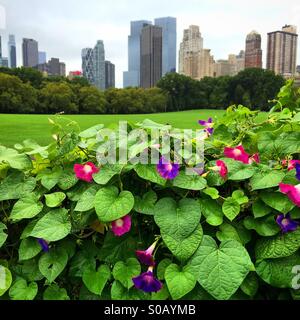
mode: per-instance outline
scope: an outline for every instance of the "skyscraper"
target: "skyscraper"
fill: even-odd
[[[131,21],[130,34],[128,37],[128,71],[123,73],[123,88],[131,86],[133,87],[140,86],[140,38],[142,29],[146,25],[151,25],[153,22],[145,20],[138,21]]]
[[[104,90],[105,88],[105,55],[104,44],[102,40],[98,40],[96,45],[94,48],[93,52],[94,58],[93,56],[94,62],[94,76],[95,86],[100,89]]]
[[[105,61],[105,89],[112,88],[116,87],[115,86],[115,65],[113,64],[109,61]]]
[[[36,67],[38,64],[38,42],[32,39],[23,38],[22,48],[23,60],[23,66],[26,67]]]
[[[295,74],[296,70],[297,46],[297,42],[298,38],[296,26],[285,25],[281,31],[277,31],[268,33],[267,58],[267,69],[273,70],[276,74],[280,74],[286,76],[291,76]]]
[[[65,76],[66,74],[66,66],[64,62],[59,62],[61,61],[57,58],[52,58],[46,63],[38,64],[37,69],[42,72],[50,76]]]
[[[8,58],[3,57],[2,54],[2,44],[1,35],[0,37],[0,67],[8,67]]]
[[[12,68],[16,68],[17,64],[16,53],[16,47],[15,36],[13,35],[9,35],[8,47],[8,51],[9,67]]]
[[[93,85],[95,83],[94,76],[94,56],[93,49],[91,48],[83,48],[82,51],[81,55],[82,57],[82,69],[83,77],[87,79],[89,83]]]
[[[46,59],[47,61],[46,56],[46,52],[39,51],[38,53],[39,59],[39,64],[41,64],[46,63]]]
[[[165,17],[161,18],[154,19],[154,24],[162,28],[162,73],[163,77],[167,72],[176,72],[176,65],[177,43],[177,23],[176,18],[170,17]]]
[[[141,35],[140,46],[141,50],[140,55],[141,62],[140,63],[140,83],[141,87],[145,88],[149,88],[155,86],[158,81],[162,76],[162,28],[157,26],[147,25],[142,30]]]
[[[247,35],[246,40],[245,61],[245,68],[262,68],[262,59],[261,40],[261,36],[258,32],[254,31],[253,31]]]

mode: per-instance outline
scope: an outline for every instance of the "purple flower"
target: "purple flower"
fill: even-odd
[[[44,252],[49,252],[49,246],[47,241],[41,238],[40,238],[37,240],[41,247]]]
[[[298,162],[296,165],[296,177],[299,181],[300,179],[300,165]]]
[[[157,170],[161,177],[170,180],[174,179],[179,173],[180,166],[178,165],[180,164],[168,162],[164,157],[161,157],[158,164],[157,165]]]
[[[212,118],[210,117],[207,121],[203,120],[199,120],[198,123],[206,128],[204,130],[208,135],[208,136],[212,135],[214,131],[213,125],[214,125]]]
[[[284,233],[291,232],[296,230],[299,224],[298,222],[291,219],[290,214],[284,215],[285,214],[281,214],[277,216],[276,221],[277,223],[280,227],[282,232]]]
[[[149,293],[153,292],[157,292],[161,290],[162,286],[162,284],[159,280],[154,277],[153,272],[153,266],[150,266],[147,272],[143,273],[140,275],[132,279],[133,282],[136,288],[145,292]]]
[[[137,249],[136,254],[140,262],[146,265],[150,266],[154,266],[155,264],[153,254],[153,250],[154,252],[157,242],[157,241],[153,243],[148,249],[144,251],[138,250]]]

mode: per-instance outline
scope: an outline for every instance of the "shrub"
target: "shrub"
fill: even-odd
[[[228,109],[226,115],[215,122],[202,120],[199,135],[189,135],[193,150],[204,140],[204,168],[192,168],[197,174],[187,175],[186,170],[191,169],[191,152],[183,153],[184,164],[177,164],[179,154],[171,152],[172,158],[164,164],[162,158],[156,166],[135,161],[112,164],[103,164],[110,152],[109,146],[116,140],[105,137],[107,130],[100,125],[81,132],[75,123],[59,117],[52,121],[54,143],[44,148],[31,141],[25,141],[12,150],[0,145],[0,199],[1,203],[0,244],[0,294],[3,299],[151,299],[221,299],[297,299],[299,292],[296,274],[299,270],[300,231],[298,224],[300,218],[299,165],[300,141],[300,116],[298,104],[293,102],[299,94],[292,91],[290,82],[281,92],[279,101],[268,115],[263,115],[242,106],[234,106]],[[118,150],[128,151],[129,158],[137,160],[146,151],[159,149],[166,156],[167,149],[149,139],[151,130],[163,129],[164,138],[170,137],[173,152],[181,131],[174,132],[168,127],[146,120],[139,124],[128,126],[128,143],[121,142]],[[134,132],[134,128],[147,131],[146,139],[142,140],[142,131]],[[118,141],[121,132],[109,131],[113,135]]]

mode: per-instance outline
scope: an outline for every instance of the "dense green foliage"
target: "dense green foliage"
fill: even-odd
[[[270,106],[269,100],[273,98],[284,83],[284,79],[280,76],[276,76],[273,72],[259,69],[247,69],[233,77],[205,78],[199,81],[174,73],[168,74],[158,82],[158,88],[145,89],[139,88],[109,89],[104,92],[89,85],[86,79],[80,78],[69,79],[64,77],[52,77],[44,78],[39,71],[29,68],[18,68],[14,69],[0,68],[0,113],[33,113],[42,114],[63,112],[69,114],[127,114],[156,113],[168,111],[179,111],[210,108],[217,109],[226,109],[227,105],[242,104],[252,109],[269,110]]]
[[[298,185],[295,169],[288,171],[282,160],[299,159],[300,149],[300,92],[292,88],[292,82],[281,90],[278,100],[265,121],[257,122],[257,113],[242,106],[230,107],[222,118],[214,124],[214,134],[205,140],[205,174],[189,176],[185,174],[191,154],[183,154],[185,162],[181,166],[179,175],[173,180],[166,180],[159,175],[154,165],[134,163],[118,164],[99,164],[108,150],[107,139],[97,139],[106,131],[102,124],[80,132],[76,124],[59,117],[51,124],[55,141],[45,148],[31,141],[25,141],[11,149],[0,145],[0,299],[28,300],[37,299],[53,300],[84,299],[156,299],[161,300],[176,299],[299,299],[299,290],[293,289],[295,276],[294,267],[300,265],[300,229],[283,234],[275,219],[278,215],[290,213],[293,220],[300,219],[300,209],[277,189],[280,182],[292,185]],[[158,243],[156,251],[154,274],[164,285],[157,293],[148,294],[135,288],[132,279],[148,268],[137,260],[135,250],[146,250],[156,239]],[[236,147],[241,143],[249,154],[260,153],[260,162],[245,163],[224,157],[224,147]],[[73,164],[84,164],[88,161],[99,166],[99,172],[94,174],[90,183],[76,178]],[[119,147],[128,150],[131,158],[153,147],[151,139],[140,145],[139,136],[131,136],[127,148],[122,142]],[[118,238],[111,229],[111,223],[129,214],[132,220],[130,231]],[[150,134],[151,129],[166,128],[149,120],[136,124],[130,124],[127,130],[142,129]],[[228,168],[227,177],[221,177],[213,168],[220,158]],[[49,252],[44,252],[37,240],[42,238],[49,244]],[[176,140],[176,135],[172,134],[172,147]],[[191,136],[191,140],[195,148],[195,138]],[[164,130],[164,137],[169,133]]]

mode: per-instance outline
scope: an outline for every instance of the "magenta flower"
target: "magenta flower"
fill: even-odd
[[[162,283],[157,279],[154,277],[153,272],[153,266],[148,267],[148,271],[132,279],[132,280],[134,284],[137,289],[142,290],[147,293],[156,292],[160,291],[162,287]]]
[[[250,157],[249,162],[249,164],[254,163],[252,162],[260,163],[260,157],[258,153],[254,154],[254,155]]]
[[[213,171],[217,171],[223,179],[224,178],[226,177],[228,173],[228,169],[225,163],[226,162],[224,162],[220,160],[216,161],[216,166],[211,168]]]
[[[300,164],[297,163],[296,166],[296,177],[299,181],[300,179]]]
[[[74,171],[78,179],[88,182],[92,182],[93,178],[93,174],[99,172],[99,168],[96,167],[93,163],[89,162],[85,163],[87,164],[75,164],[74,167]]]
[[[242,145],[239,146],[234,148],[225,147],[224,151],[224,155],[228,158],[234,159],[234,160],[242,162],[246,164],[249,164],[249,154],[246,153]]]
[[[286,160],[282,160],[282,164],[283,166],[287,166],[288,167],[288,171],[290,171],[296,168],[297,163],[298,164],[300,165],[300,160],[292,160],[288,161]]]
[[[130,231],[131,227],[131,216],[129,215],[124,216],[124,217],[117,220],[113,221],[111,225],[112,231],[114,234],[114,235],[119,237]]]
[[[137,249],[136,254],[140,262],[146,265],[150,266],[154,266],[155,264],[153,254],[153,250],[154,252],[157,242],[156,240],[148,249],[144,251],[138,250]]]
[[[41,247],[44,252],[49,252],[49,246],[47,241],[41,238],[37,239],[37,240]]]
[[[203,120],[199,120],[198,123],[206,128],[205,129],[205,131],[209,134],[207,135],[212,135],[214,131],[213,126],[214,124],[212,118],[209,118],[207,121]]]
[[[180,166],[178,165],[180,164],[168,162],[164,157],[161,157],[158,164],[157,165],[157,170],[161,177],[162,177],[165,179],[171,180],[175,178],[179,173]]]
[[[280,183],[279,186],[281,192],[287,195],[292,202],[299,207],[300,207],[300,184],[296,185],[292,185]]]
[[[285,233],[295,231],[298,227],[299,223],[298,222],[291,219],[290,214],[284,215],[285,214],[281,214],[277,216],[276,221],[279,226],[280,226],[282,233]]]

